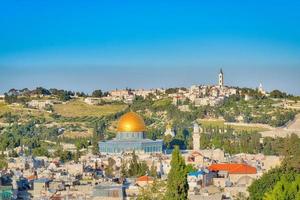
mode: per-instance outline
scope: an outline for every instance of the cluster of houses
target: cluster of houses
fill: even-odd
[[[223,103],[225,99],[231,95],[237,94],[237,89],[233,87],[229,87],[224,85],[224,75],[221,69],[219,76],[219,81],[218,85],[211,86],[207,85],[192,85],[189,89],[185,88],[179,88],[176,92],[167,94],[168,97],[172,99],[174,105],[176,105],[183,111],[188,111],[188,108],[185,103],[187,101],[192,103],[196,106],[204,106],[208,105],[213,106],[217,106]],[[151,94],[155,96],[157,99],[162,98],[162,95],[166,96],[166,90],[162,89],[155,89],[147,90],[141,89],[135,90],[131,90],[125,89],[127,90],[114,90],[110,91],[108,96],[100,98],[96,98],[90,97],[86,98],[84,101],[89,104],[99,104],[106,100],[106,102],[113,101],[122,101],[126,103],[130,103],[134,100],[135,96],[140,96],[144,98]]]
[[[130,152],[120,154],[108,155],[94,155],[90,152],[81,156],[77,164],[73,161],[64,163],[60,162],[58,158],[36,157],[22,155],[16,158],[9,158],[7,170],[3,170],[0,174],[0,195],[2,199],[8,198],[35,199],[109,199],[118,199],[135,198],[139,193],[142,188],[151,185],[156,178],[159,180],[166,180],[171,167],[171,154],[161,153],[146,154],[140,153],[138,156],[139,160],[144,161],[150,169],[153,165],[156,169],[157,177],[152,177],[148,175],[132,178],[122,178],[121,173],[122,164],[129,163],[132,156]],[[219,149],[208,149],[204,150],[183,150],[182,154],[187,164],[192,164],[196,170],[188,173],[189,195],[192,199],[201,199],[206,197],[209,199],[232,199],[241,192],[247,195],[247,187],[256,179],[260,177],[263,173],[280,164],[280,157],[274,156],[265,156],[261,154],[238,154],[233,156],[229,156]],[[113,169],[113,174],[107,174],[105,169],[109,166]]]
[[[173,100],[173,104],[178,105],[182,105],[186,101],[188,101],[192,103],[196,106],[217,106],[222,104],[226,98],[230,96],[231,95],[237,94],[237,89],[229,87],[223,86],[222,87],[216,86],[212,86],[202,85],[198,86],[196,85],[192,85],[189,90],[179,90],[177,93],[173,94],[169,94],[169,95]]]
[[[131,104],[137,95],[145,99],[148,95],[152,94],[155,98],[159,99],[160,98],[159,93],[164,93],[165,90],[163,89],[152,89],[148,90],[144,89],[139,89],[135,90],[127,89],[117,90],[117,89],[109,92],[108,95],[100,98],[94,97],[86,97],[84,100],[84,102],[90,105],[97,105],[109,102],[113,102],[117,101],[126,103],[127,104]]]

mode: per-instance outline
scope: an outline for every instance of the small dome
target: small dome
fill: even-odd
[[[117,131],[120,132],[143,132],[147,129],[146,128],[143,118],[141,116],[134,112],[129,112],[121,116],[121,117],[118,123]]]

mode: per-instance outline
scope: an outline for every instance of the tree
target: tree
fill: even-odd
[[[171,167],[171,169],[168,175],[167,186],[166,199],[175,200],[183,200],[187,199],[188,195],[188,189],[189,189],[187,180],[186,165],[183,157],[182,157],[178,146],[176,146],[172,154]]]
[[[290,199],[300,199],[300,175],[298,175],[295,180],[296,181],[292,182],[288,191],[287,196]]]
[[[159,181],[156,179],[155,179],[152,184],[151,184],[146,187],[141,187],[139,193],[137,197],[137,200],[154,200],[152,199],[158,200],[162,200],[164,199],[164,195],[163,195],[165,191],[166,187],[166,185],[164,181]]]
[[[93,146],[92,150],[93,154],[95,154],[99,153],[99,149],[98,142],[102,140],[104,140],[104,133],[106,126],[105,121],[101,120],[102,121],[97,122],[94,124],[92,140],[92,146]]]
[[[133,151],[132,156],[132,158],[130,162],[128,173],[129,176],[132,177],[142,176],[145,175],[148,170],[149,170],[147,164],[143,161],[144,162],[139,162],[138,159],[137,154],[136,156],[135,151]]]
[[[291,134],[291,136],[285,139],[281,153],[285,156],[283,163],[283,166],[287,169],[296,169],[299,173],[300,171],[300,141],[299,137],[295,134]]]
[[[138,167],[137,154],[136,156],[135,151],[133,151],[132,155],[132,159],[131,159],[129,168],[128,172],[130,176],[134,176],[138,174],[138,172],[139,168],[138,170],[139,165]]]
[[[44,147],[36,147],[38,148],[34,148],[32,151],[33,156],[44,156],[49,157],[49,153],[47,149]]]
[[[4,101],[9,104],[15,103],[18,102],[18,96],[16,94],[12,94],[10,95],[6,93],[4,94],[5,96],[4,97]]]
[[[56,157],[59,157],[61,162],[63,162],[63,163],[67,161],[73,160],[73,154],[69,151],[64,151],[61,145],[57,144],[56,149],[54,153],[55,158]]]
[[[156,178],[157,176],[157,167],[153,164],[152,163],[149,173],[149,175]]]
[[[274,140],[276,142],[272,142],[278,147],[275,152],[279,152],[279,154],[284,155],[284,159],[281,165],[281,167],[273,169],[264,174],[260,179],[254,181],[248,189],[250,195],[249,199],[251,200],[272,199],[299,199],[300,195],[299,193],[300,187],[299,173],[300,171],[300,139],[294,134],[287,138]],[[266,141],[269,142],[273,141]]]
[[[210,135],[205,133],[202,133],[201,136],[200,145],[201,149],[203,149],[210,148],[211,144],[210,139]]]
[[[286,98],[287,96],[287,94],[278,90],[274,90],[270,93],[270,97],[273,98]]]
[[[63,102],[70,100],[71,98],[68,92],[66,91],[64,91],[58,94],[60,95],[58,97],[60,101],[65,101]]]
[[[35,89],[36,90],[32,92],[36,94],[39,95],[50,95],[51,94],[50,91],[42,87],[38,87]]]
[[[264,196],[265,193],[269,191],[275,186],[276,182],[280,180],[281,174],[282,176],[283,170],[280,168],[276,168],[272,169],[268,172],[263,174],[261,178],[256,180],[252,183],[248,189],[250,196],[249,195],[249,200],[262,200]]]
[[[76,92],[76,95],[79,97],[86,97],[87,95],[83,92]]]
[[[186,165],[186,172],[188,173],[192,172],[196,172],[197,171],[197,167],[196,169],[193,164],[190,164]]]
[[[124,160],[121,165],[120,174],[121,178],[126,178],[127,176],[127,164]]]
[[[289,181],[283,176],[280,181],[278,181],[274,187],[274,189],[266,193],[265,192],[264,200],[275,200],[273,199],[281,200],[285,200],[287,196],[290,185],[291,185]]]
[[[298,175],[295,177],[291,176],[291,174],[287,174],[289,175],[283,175],[280,180],[280,181],[277,182],[273,189],[266,193],[265,192],[264,200],[274,200],[272,199],[281,200],[290,200],[299,199],[300,195],[300,175]]]
[[[169,149],[171,148],[172,136],[170,135],[165,135],[167,136],[164,136],[163,140],[164,144],[168,150]]]
[[[227,122],[235,122],[236,120],[234,116],[228,113],[227,112],[224,116],[224,120]]]
[[[105,175],[109,177],[113,177],[114,173],[114,166],[116,163],[116,161],[112,158],[108,158],[108,164],[105,169]]]
[[[168,94],[173,94],[178,92],[179,88],[169,88],[165,90],[165,93]]]
[[[103,92],[99,89],[100,90],[96,90],[92,92],[92,96],[95,97],[102,97],[103,96]]]

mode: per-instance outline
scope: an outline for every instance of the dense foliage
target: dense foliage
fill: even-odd
[[[124,177],[137,177],[145,175],[148,173],[149,174],[155,175],[153,171],[151,171],[155,169],[151,169],[149,172],[149,169],[147,165],[144,161],[138,161],[138,158],[135,152],[136,151],[133,151],[131,160],[130,161],[128,166],[127,163],[123,163],[121,167],[121,176]]]
[[[282,200],[289,199],[298,199],[300,192],[299,187],[300,161],[300,139],[295,135],[291,135],[291,136],[282,140],[281,151],[281,155],[284,155],[284,160],[281,166],[277,168],[273,169],[266,173],[264,173],[260,179],[254,181],[248,189],[250,195],[249,200],[276,199]]]
[[[241,96],[237,95],[228,98],[222,106],[215,108],[215,113],[216,115],[224,117],[225,121],[231,122],[235,122],[238,118],[242,118],[242,122],[247,123],[255,123],[268,124],[272,126],[277,127],[285,125],[289,121],[294,119],[296,112],[292,110],[288,110],[283,108],[273,106],[278,102],[268,98],[253,99],[248,101],[244,100]]]
[[[141,187],[139,191],[139,193],[137,197],[137,200],[164,200],[165,198],[163,194],[165,193],[166,185],[167,184],[163,181],[160,181],[156,179],[155,179],[153,183],[146,187]]]
[[[290,175],[285,175],[281,176],[280,180],[276,182],[275,186],[274,186],[273,190],[270,191],[266,193],[265,194],[263,199],[266,200],[275,200],[273,199],[282,200],[293,200],[300,199],[300,174],[292,176]]]
[[[188,198],[188,190],[189,188],[187,180],[187,174],[186,165],[183,157],[182,157],[178,147],[177,147],[173,150],[171,164],[171,168],[169,173],[168,176],[167,184],[166,199],[175,200],[184,200]]]

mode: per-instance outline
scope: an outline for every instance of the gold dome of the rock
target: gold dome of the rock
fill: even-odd
[[[121,117],[118,123],[117,131],[120,132],[143,132],[147,129],[146,128],[143,118],[141,116],[134,112],[129,112],[121,116]]]

